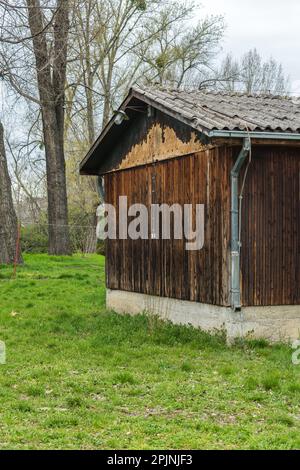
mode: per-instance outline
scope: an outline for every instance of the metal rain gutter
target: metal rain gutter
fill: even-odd
[[[261,131],[263,132],[249,131],[237,131],[213,130],[208,133],[208,137],[213,138],[213,137],[218,138],[218,137],[223,138],[221,137],[228,138],[244,138],[249,137],[257,139],[264,139],[285,140],[300,141],[300,133],[271,132]]]
[[[243,146],[235,163],[231,171],[231,305],[233,310],[237,311],[241,310],[240,274],[240,254],[239,225],[239,196],[238,191],[239,173],[251,149],[251,139],[249,136],[245,138],[244,137]]]

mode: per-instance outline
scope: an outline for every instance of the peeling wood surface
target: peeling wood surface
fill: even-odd
[[[152,116],[147,116],[147,109],[135,114],[130,126],[122,136],[122,138],[111,147],[103,159],[99,163],[98,174],[104,174],[113,171],[136,167],[142,165],[170,159],[203,150],[209,147],[200,140],[200,135],[190,127],[156,110],[152,110]]]
[[[134,145],[129,152],[116,169],[123,169],[169,159],[188,154],[204,149],[205,147],[199,140],[195,131],[190,133],[189,140],[183,141],[177,136],[174,128],[157,122],[151,125],[147,134],[141,142]]]

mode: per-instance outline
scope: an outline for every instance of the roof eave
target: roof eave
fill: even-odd
[[[100,134],[79,165],[79,171],[81,175],[90,175],[91,173],[87,171],[87,173],[84,169],[85,166],[89,159],[97,148],[98,146],[114,124],[115,124],[115,116],[112,116]],[[131,87],[128,94],[118,109],[121,110],[125,108],[132,98],[133,96],[132,89]]]

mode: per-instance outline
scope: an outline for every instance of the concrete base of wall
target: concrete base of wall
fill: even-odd
[[[258,338],[264,338],[271,342],[290,342],[300,337],[300,305],[290,306],[250,307],[243,308],[241,312],[234,313],[230,308],[168,298],[159,297],[131,292],[107,289],[107,308],[119,313],[137,314],[142,312],[146,312],[157,315],[163,319],[179,324],[191,325],[209,332],[213,332],[217,330],[225,330],[229,342],[241,337]]]

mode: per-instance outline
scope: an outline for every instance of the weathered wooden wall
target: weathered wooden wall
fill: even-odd
[[[142,203],[149,207],[151,203],[183,204],[190,203],[205,205],[205,242],[202,251],[185,251],[185,240],[111,240],[107,242],[107,286],[112,289],[118,289],[219,305],[228,305],[229,299],[228,254],[229,242],[230,187],[227,182],[232,160],[232,150],[215,148],[183,157],[105,175],[106,201],[116,206],[118,195],[128,195],[128,204]]]
[[[149,207],[151,203],[183,204],[188,203],[200,203],[205,205],[205,247],[200,252],[189,252],[184,249],[185,240],[120,240],[107,242],[107,286],[111,288],[219,305],[230,305],[230,169],[239,152],[239,147],[217,147],[182,157],[106,174],[107,202],[117,205],[117,196],[128,195],[128,204],[142,203]],[[241,282],[243,306],[284,305],[300,305],[300,148],[286,147],[254,146],[252,153],[252,160],[246,181],[242,210]]]
[[[244,305],[300,305],[300,149],[293,147],[280,148],[276,147],[253,147],[252,160],[246,182],[242,214],[242,244],[241,259],[242,281],[242,301]]]

